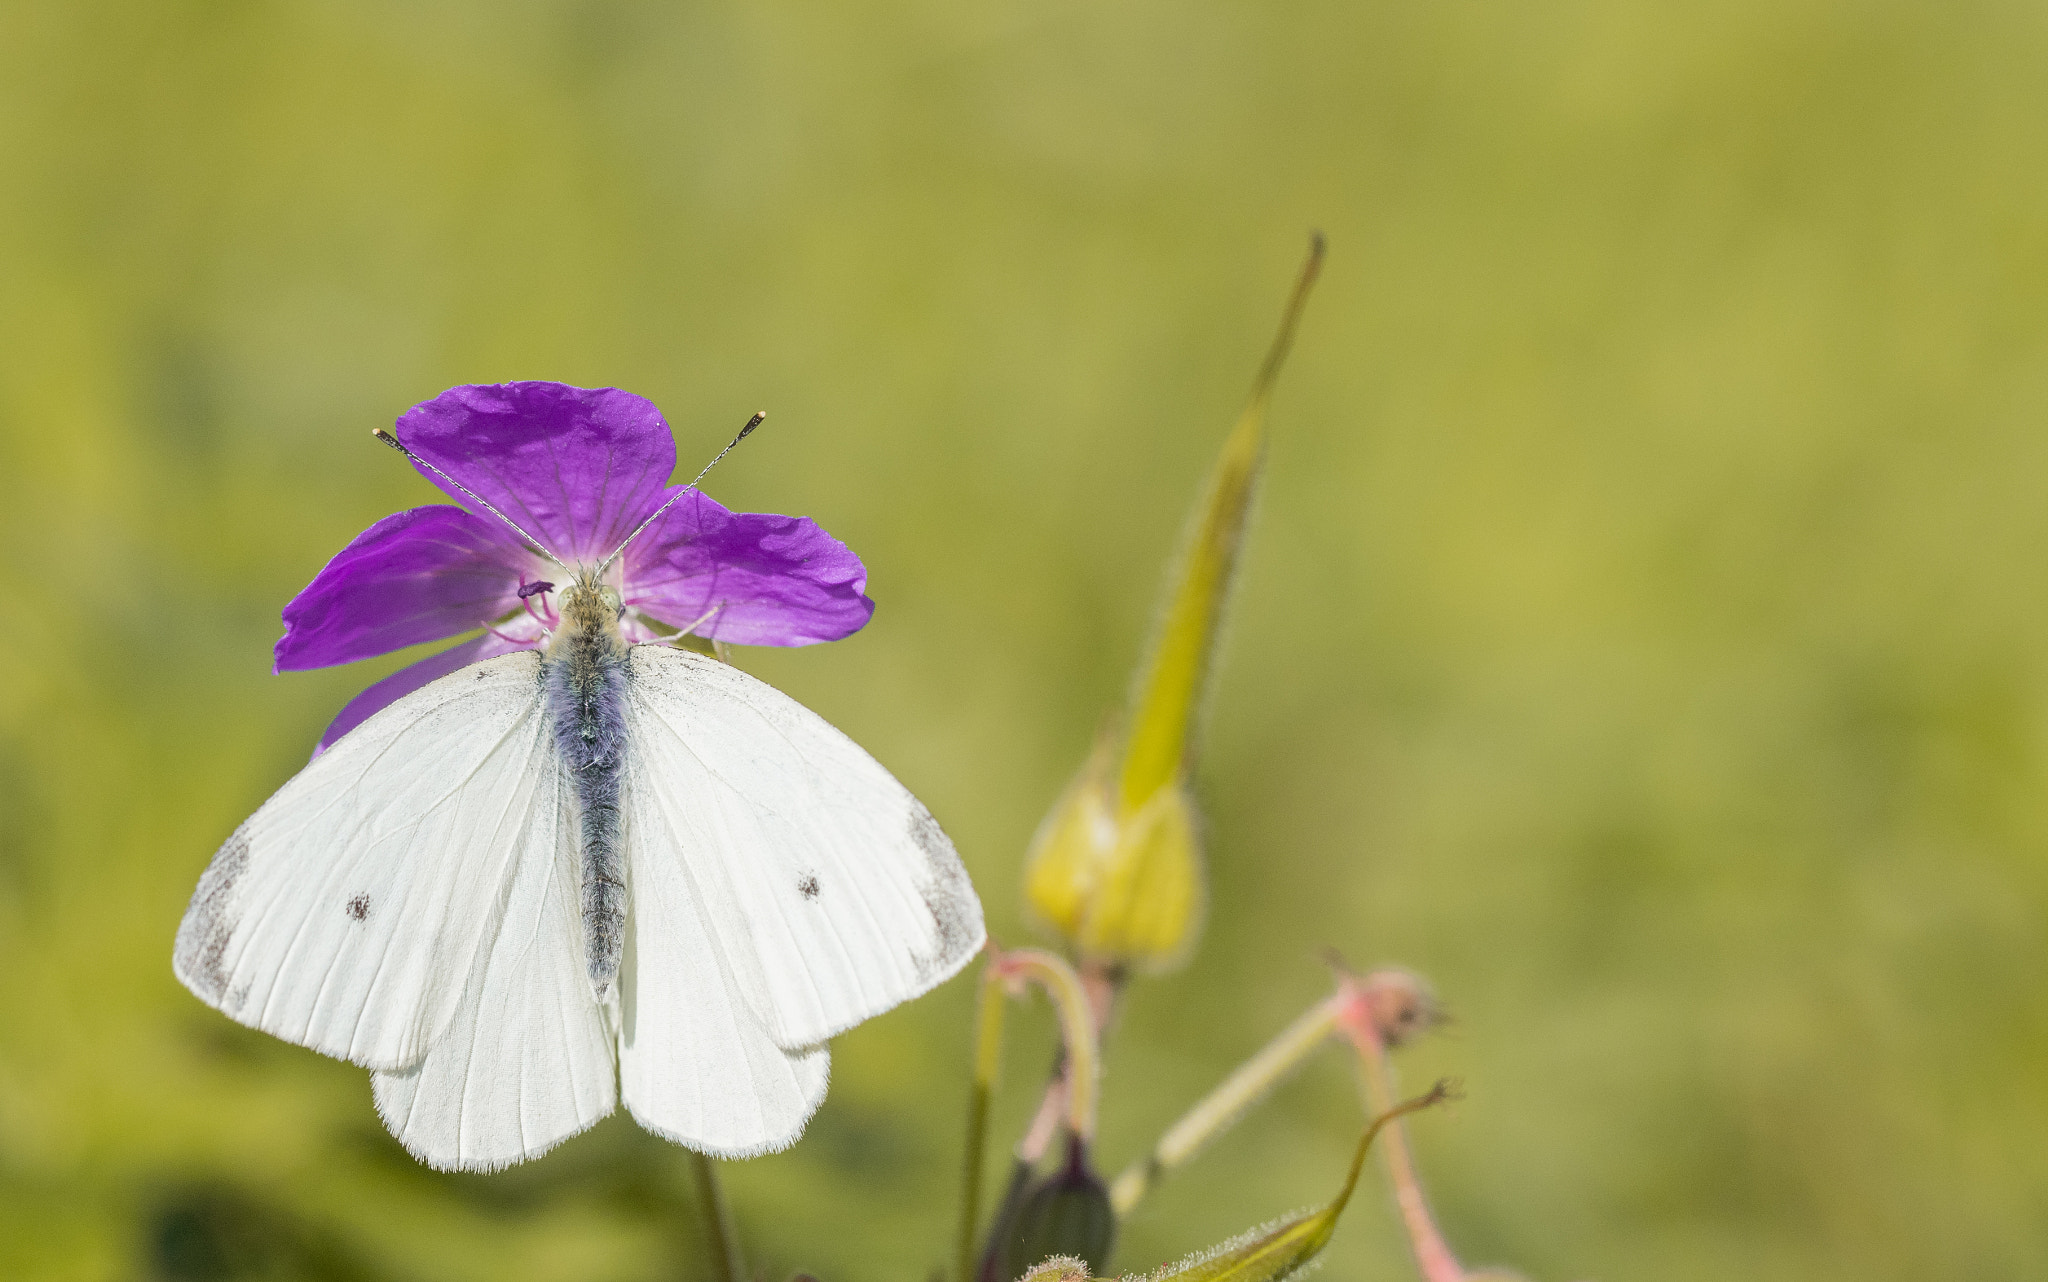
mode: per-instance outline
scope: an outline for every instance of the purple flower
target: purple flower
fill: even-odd
[[[284,608],[285,633],[275,647],[276,672],[337,665],[482,628],[481,634],[390,675],[354,698],[325,731],[315,755],[379,709],[431,681],[486,657],[543,646],[557,621],[552,588],[567,585],[563,566],[597,566],[674,495],[682,496],[629,544],[609,575],[624,599],[621,632],[628,643],[663,641],[677,630],[728,643],[789,646],[839,639],[859,630],[873,613],[861,560],[808,518],[731,512],[700,492],[666,484],[676,462],[671,431],[650,401],[616,389],[582,389],[545,381],[455,387],[400,417],[395,432],[422,474],[463,505],[417,507],[382,519],[352,541]],[[476,500],[495,508],[534,540],[523,539]]]

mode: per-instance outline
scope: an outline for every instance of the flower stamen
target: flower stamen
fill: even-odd
[[[544,617],[535,606],[534,601],[537,596],[544,597],[545,591],[552,590],[553,584],[542,583],[534,586],[544,590],[537,592],[529,592],[523,586],[520,593],[524,610],[546,631],[552,631],[553,612]]]

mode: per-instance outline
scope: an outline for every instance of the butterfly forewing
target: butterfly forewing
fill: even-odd
[[[632,651],[627,717],[634,766],[628,783],[638,830],[632,839],[644,861],[678,861],[725,973],[775,1044],[791,1050],[811,1046],[944,981],[980,949],[984,936],[980,907],[954,849],[923,806],[869,755],[824,720],[766,684],[714,659],[664,647],[636,646]]]
[[[372,1068],[395,1069],[415,1064],[451,1022],[481,950],[497,929],[511,877],[532,844],[550,845],[556,838],[537,814],[555,815],[556,775],[539,699],[537,654],[520,653],[479,663],[416,691],[379,712],[306,767],[237,830],[206,870],[178,933],[173,964],[180,979],[200,997],[234,1018],[277,1036]]]

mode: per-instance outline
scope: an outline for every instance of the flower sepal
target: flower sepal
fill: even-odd
[[[1184,958],[1197,936],[1206,901],[1198,816],[1189,790],[1180,778],[1154,791],[1129,814],[1119,812],[1115,777],[1106,753],[1099,750],[1041,825],[1027,858],[1027,902],[1042,923],[1071,943],[1083,958],[1117,968],[1126,966],[1149,971],[1170,968]]]

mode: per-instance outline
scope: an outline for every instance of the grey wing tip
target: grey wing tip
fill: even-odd
[[[966,870],[952,844],[928,810],[913,799],[908,819],[908,835],[926,858],[926,878],[918,889],[934,925],[930,946],[913,952],[911,959],[919,978],[930,988],[952,976],[982,947],[986,937],[982,909]]]
[[[209,1004],[226,1010],[230,977],[225,958],[239,924],[237,886],[248,867],[249,843],[246,823],[235,830],[217,852],[201,878],[177,932],[173,953],[173,972],[180,981]]]

